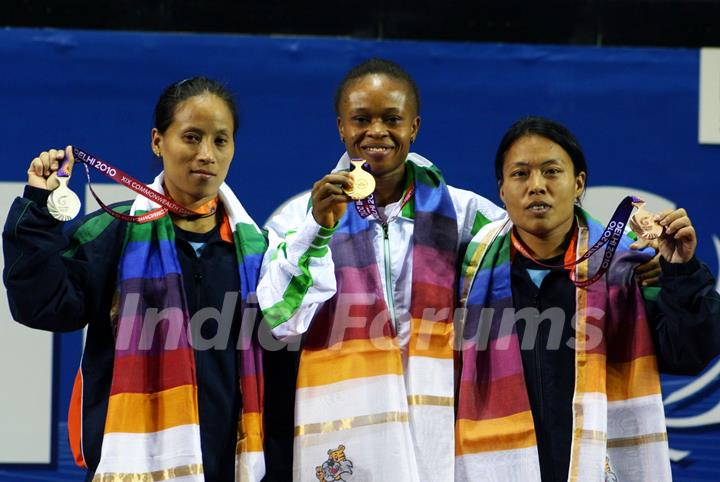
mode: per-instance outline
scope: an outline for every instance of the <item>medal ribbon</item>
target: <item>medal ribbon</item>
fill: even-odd
[[[376,204],[374,194],[370,194],[367,198],[354,201],[355,208],[359,215],[364,219],[372,215],[373,215],[385,225],[389,219],[395,215],[385,218],[379,211]],[[400,213],[405,206],[410,200],[414,194],[415,189],[414,184],[410,184],[396,213]],[[364,163],[363,169],[371,173],[367,163]],[[363,159],[351,159],[354,161]]]
[[[383,223],[387,223],[388,219],[379,212],[375,203],[374,194],[371,194],[369,197],[362,200],[355,201],[355,206],[358,213],[362,218],[366,218],[371,215],[373,215]],[[414,194],[415,189],[414,184],[409,186],[397,211],[399,214]]]
[[[191,220],[211,215],[215,213],[202,214],[192,211],[182,206],[170,198],[152,189],[143,183],[106,162],[73,145],[72,149],[75,160],[81,162],[85,169],[89,188],[96,201],[103,210],[112,216],[122,221],[141,224],[153,221],[163,217],[170,211]],[[113,210],[102,202],[92,187],[88,165],[92,167],[118,183],[162,206],[139,216],[127,215]],[[69,160],[65,158],[57,173],[57,177],[69,177],[70,173],[68,168]]]
[[[531,255],[528,248],[519,240],[512,236],[513,247],[524,256],[541,266],[552,269],[571,268],[578,264],[587,260],[601,248],[607,244],[600,268],[591,278],[583,281],[577,281],[574,269],[570,273],[570,278],[576,287],[586,287],[596,282],[609,268],[611,262],[615,254],[626,225],[634,207],[634,203],[642,202],[639,198],[632,196],[627,196],[621,202],[617,208],[599,240],[583,255],[575,261],[566,263],[561,265],[548,265],[541,262]]]

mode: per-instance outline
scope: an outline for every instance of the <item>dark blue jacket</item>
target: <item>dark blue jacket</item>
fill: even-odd
[[[11,311],[15,320],[29,327],[55,332],[67,332],[87,327],[86,343],[81,366],[83,377],[82,435],[84,456],[90,470],[89,479],[99,461],[113,369],[114,339],[110,323],[110,309],[126,225],[99,210],[65,229],[64,223],[52,219],[45,207],[49,191],[26,186],[24,197],[16,199],[11,207],[3,233],[5,264],[4,279]],[[195,350],[201,442],[205,475],[207,481],[233,481],[236,433],[241,401],[235,349],[239,332],[240,306],[238,301],[230,330],[229,343],[221,349]],[[234,246],[220,239],[218,228],[204,234],[190,233],[175,227],[176,243],[190,317],[207,306],[222,311],[225,293],[240,291],[238,266]],[[70,239],[79,226],[95,223],[96,238],[75,247]],[[219,324],[209,320],[200,326],[203,339],[212,339]],[[198,257],[190,242],[206,243]],[[114,209],[128,211],[131,202],[115,204]]]
[[[714,290],[715,280],[707,267],[694,258],[685,264],[670,264],[661,259],[661,290],[656,300],[646,302],[659,369],[664,373],[687,375],[698,374],[720,351],[720,295]],[[540,322],[537,336],[528,342],[531,346],[521,349],[523,369],[536,432],[542,482],[563,482],[567,480],[571,451],[573,417],[572,411],[575,377],[575,352],[567,342],[576,335],[570,322],[563,323],[563,332],[555,344],[551,340],[551,324],[547,320]],[[558,307],[564,311],[566,321],[572,319],[576,310],[576,289],[570,280],[566,270],[554,270],[548,273],[537,288],[526,269],[545,269],[517,253],[511,268],[511,284],[514,307],[518,310],[525,308],[536,308],[540,314],[549,308]],[[528,323],[524,319],[516,324],[521,343]],[[549,260],[545,260],[543,264],[558,265],[563,263],[563,255]]]

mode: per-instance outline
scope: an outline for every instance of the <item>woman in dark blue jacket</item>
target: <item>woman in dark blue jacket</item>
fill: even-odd
[[[209,79],[197,77],[170,85],[157,101],[151,147],[165,169],[150,186],[198,215],[186,217],[171,213],[146,224],[126,223],[101,210],[85,217],[68,230],[48,213],[47,199],[58,186],[57,170],[67,161],[74,162],[73,149],[44,151],[31,161],[25,193],[13,203],[4,229],[5,283],[12,313],[16,321],[33,328],[58,332],[87,328],[86,346],[74,389],[69,418],[70,440],[77,464],[88,469],[88,478],[119,475],[141,479],[164,471],[193,480],[234,481],[259,481],[265,472],[262,448],[262,368],[260,351],[241,324],[245,309],[253,308],[250,294],[254,293],[265,239],[224,181],[233,157],[237,118],[234,100],[225,87]],[[141,195],[135,200],[112,206],[118,213],[136,215],[159,207]]]

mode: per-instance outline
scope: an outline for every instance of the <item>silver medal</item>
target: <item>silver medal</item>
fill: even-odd
[[[49,212],[52,217],[60,221],[67,221],[76,217],[80,211],[81,203],[77,195],[66,186],[70,178],[64,177],[57,177],[60,184],[50,195],[47,202],[47,207]]]

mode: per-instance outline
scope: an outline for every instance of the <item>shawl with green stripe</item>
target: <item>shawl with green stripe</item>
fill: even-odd
[[[404,207],[403,215],[413,219],[412,280],[410,309],[411,323],[407,362],[403,363],[382,286],[380,268],[376,263],[373,240],[375,230],[368,220],[361,218],[351,204],[329,242],[335,269],[337,293],[319,308],[305,337],[297,379],[295,443],[295,480],[312,480],[325,469],[325,477],[330,477],[341,466],[328,460],[329,451],[344,451],[358,479],[403,481],[440,480],[452,471],[453,376],[452,321],[456,275],[457,223],[455,209],[447,187],[439,171],[429,161],[417,162],[410,158],[407,163],[407,185],[415,184],[414,198]],[[439,461],[432,458],[436,454],[442,454]]]
[[[590,287],[576,289],[576,324],[575,389],[573,401],[573,428],[569,480],[588,480],[592,481],[617,480],[670,480],[669,456],[658,372],[651,335],[640,290],[634,278],[634,267],[648,255],[630,250],[630,238],[623,238],[608,272]],[[510,272],[512,223],[499,221],[484,227],[469,246],[463,265],[460,301],[466,308],[463,331],[462,368],[458,399],[456,431],[456,481],[485,479],[510,481],[540,480],[535,430],[524,379],[519,343],[515,327]],[[578,211],[578,237],[576,252],[582,254],[600,238],[604,228],[582,211]],[[598,254],[575,268],[578,280],[584,280],[597,271],[603,255]]]
[[[146,224],[128,224],[118,272],[118,310],[114,310],[116,342],[114,369],[101,456],[94,481],[182,479],[204,481],[201,455],[195,362],[181,270],[177,257],[173,224],[169,215]],[[265,473],[262,446],[262,409],[263,385],[261,352],[254,336],[256,319],[243,314],[243,321],[250,324],[241,328],[237,357],[239,378],[238,385],[243,401],[243,410],[239,420],[236,453],[235,481],[259,481]],[[266,244],[264,237],[230,189],[223,183],[219,193],[236,249],[240,277],[242,313],[259,313],[254,293]],[[140,195],[130,209],[133,214],[150,210],[158,206]],[[150,187],[162,193],[162,173]]]

